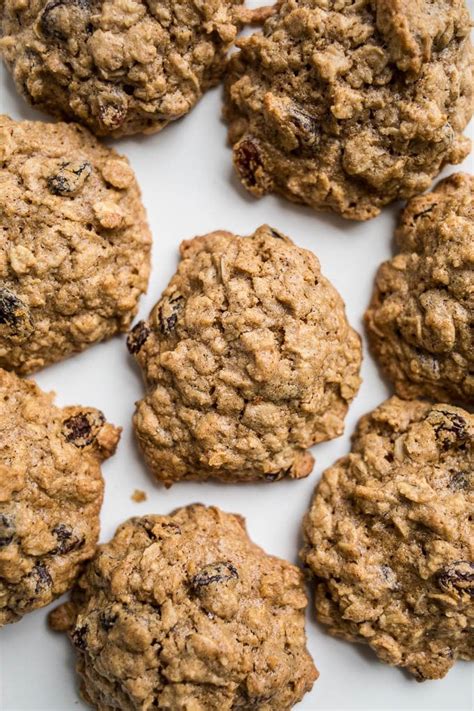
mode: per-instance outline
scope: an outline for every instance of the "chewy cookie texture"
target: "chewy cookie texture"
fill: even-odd
[[[23,373],[30,373],[64,358],[116,333],[127,330],[136,311],[139,297],[145,290],[148,282],[151,239],[136,180],[126,158],[98,142],[87,130],[73,124],[15,121],[0,115],[0,212],[2,216],[2,228],[0,232],[0,367]]]
[[[365,318],[373,353],[392,382],[398,395],[407,398],[421,397],[474,404],[474,344],[473,333],[474,309],[474,178],[466,174],[455,174],[439,183],[433,192],[412,199],[403,212],[396,234],[398,254],[380,267],[376,277],[373,297]]]
[[[314,575],[316,586],[315,601],[317,618],[329,627],[330,633],[352,641],[368,643],[383,661],[406,668],[419,680],[442,678],[457,659],[474,660],[474,524],[472,519],[474,499],[474,417],[464,410],[449,405],[401,400],[394,396],[361,420],[353,441],[352,452],[323,473],[304,523],[305,546],[301,557]]]
[[[461,135],[473,112],[473,55],[469,37],[470,19],[464,0],[360,0],[356,2],[317,0],[286,0],[265,24],[263,31],[237,41],[241,51],[231,58],[227,80],[225,112],[236,170],[243,185],[257,197],[272,191],[316,209],[331,210],[351,219],[362,220],[374,217],[386,203],[423,192],[446,163],[460,163],[469,153],[470,141]]]
[[[249,709],[264,711],[285,711],[291,709],[312,686],[318,675],[306,647],[304,612],[307,603],[301,571],[290,563],[270,556],[249,540],[242,517],[199,505],[191,505],[168,516],[148,516],[131,519],[120,526],[111,542],[101,546],[79,581],[72,595],[72,600],[50,614],[50,624],[56,630],[68,630],[76,650],[83,698],[95,708],[129,711],[152,708],[210,711]]]
[[[94,555],[99,532],[99,516],[104,486],[99,464],[114,453],[121,431],[106,422],[101,412],[95,409],[77,406],[60,408],[53,405],[53,396],[42,392],[33,382],[22,380],[15,375],[0,369],[0,394],[2,405],[0,413],[0,626],[17,621],[26,613],[49,604],[71,587],[83,562]]]
[[[307,449],[316,443],[340,436],[347,408],[358,390],[361,355],[360,339],[347,322],[341,296],[321,273],[319,262],[311,252],[298,248],[287,237],[265,225],[249,237],[242,237],[221,231],[182,242],[179,267],[147,321],[138,323],[128,337],[128,347],[142,369],[147,389],[146,397],[137,404],[134,420],[135,430],[148,465],[158,479],[168,485],[180,479],[205,479],[211,477],[229,481],[268,480],[304,477],[310,473],[314,461]]]
[[[31,0],[4,0],[0,5],[1,34],[0,51],[21,94],[34,106],[61,118],[68,118],[86,124],[95,134],[119,136],[141,132],[149,133],[157,131],[185,114],[194,106],[205,90],[216,84],[225,68],[227,51],[235,38],[239,24],[235,13],[242,0],[164,0]]]

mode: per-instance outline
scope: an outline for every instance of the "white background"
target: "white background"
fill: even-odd
[[[244,235],[266,222],[289,235],[298,245],[312,250],[319,256],[323,271],[343,295],[351,324],[363,334],[362,317],[370,296],[374,274],[380,262],[391,256],[392,235],[399,205],[385,209],[380,217],[367,223],[348,222],[334,216],[317,213],[271,196],[256,201],[241,188],[233,173],[225,127],[220,118],[221,90],[210,91],[190,114],[158,135],[117,141],[116,148],[128,156],[139,180],[154,239],[152,273],[147,297],[141,298],[139,317],[146,316],[175,270],[179,241],[220,228]],[[125,518],[146,513],[167,513],[179,506],[198,501],[245,515],[251,537],[269,552],[296,562],[300,544],[300,523],[322,470],[349,451],[349,439],[358,418],[381,402],[390,392],[380,377],[364,343],[363,384],[346,420],[346,435],[312,449],[317,461],[313,473],[306,480],[267,484],[227,485],[215,483],[180,483],[167,490],[155,484],[142,463],[130,429],[134,403],[143,394],[140,376],[126,350],[125,337],[117,337],[36,375],[36,380],[43,389],[56,391],[58,405],[81,404],[99,407],[110,421],[124,428],[117,454],[103,466],[106,487],[101,539],[106,542]],[[473,705],[473,666],[459,661],[444,680],[418,683],[402,671],[379,663],[368,647],[351,644],[329,637],[315,621],[310,605],[307,622],[308,645],[321,677],[297,708],[308,711],[399,711],[469,711]],[[78,698],[72,650],[66,637],[49,632],[46,625],[47,608],[27,615],[22,621],[0,630],[0,708],[4,711],[65,711],[88,708]],[[29,109],[15,91],[3,67],[0,71],[0,111],[18,119],[49,120],[45,116]],[[146,491],[148,500],[138,505],[129,498],[136,488]],[[472,173],[474,166],[472,154],[462,167]],[[450,167],[444,175],[459,169]],[[474,0],[469,0],[472,15]]]

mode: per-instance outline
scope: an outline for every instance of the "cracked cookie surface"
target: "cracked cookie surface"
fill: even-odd
[[[360,420],[349,455],[340,459],[323,474],[303,525],[305,542],[301,557],[316,578],[315,606],[318,619],[329,627],[329,632],[348,640],[368,644],[384,662],[404,667],[419,680],[442,678],[457,659],[474,660],[474,526],[472,518],[474,503],[474,417],[464,410],[449,405],[403,400],[393,397]]]
[[[206,89],[216,84],[225,68],[226,54],[236,35],[239,24],[234,12],[242,0],[86,0],[5,0],[0,4],[2,37],[0,50],[20,93],[33,105],[61,118],[68,118],[87,125],[97,135],[121,136],[141,132],[155,132],[187,113],[195,104]]]
[[[365,319],[372,351],[400,397],[411,398],[421,397],[474,404],[474,178],[466,174],[455,174],[439,183],[434,191],[411,200],[403,211],[396,234],[398,253],[390,260],[382,264],[376,276],[374,292]]]
[[[127,331],[136,312],[139,297],[146,290],[150,266],[151,239],[135,176],[126,158],[98,142],[87,130],[73,124],[15,121],[0,115],[0,211],[2,215],[0,234],[0,366],[23,374],[33,372],[120,332]]]
[[[121,431],[105,421],[103,414],[96,409],[78,406],[59,408],[53,404],[53,395],[42,392],[33,382],[22,380],[15,375],[0,369],[0,393],[2,408],[0,414],[0,626],[17,621],[26,613],[48,604],[71,588],[82,564],[94,555],[99,532],[99,516],[104,486],[99,464],[114,453]]]
[[[265,225],[249,237],[242,237],[221,231],[182,242],[180,266],[147,321],[138,323],[129,335],[128,346],[142,370],[148,393],[137,405],[134,421],[135,431],[148,465],[158,479],[168,485],[179,479],[219,478],[226,481],[273,480],[285,477],[298,478],[309,475],[314,461],[307,449],[314,444],[341,435],[347,408],[358,390],[361,355],[360,338],[347,322],[342,298],[321,272],[316,255],[293,244],[287,237]]]
[[[76,586],[71,601],[50,614],[50,625],[57,630],[68,630],[77,651],[82,693],[87,702],[100,711],[122,710],[129,711],[154,707],[173,710],[214,711],[240,709],[267,711],[285,711],[291,709],[312,686],[318,675],[306,647],[304,612],[307,602],[301,571],[290,563],[268,555],[248,539],[243,518],[199,505],[191,505],[166,516],[151,515],[131,519],[120,526],[111,542],[101,546]]]
[[[318,209],[334,211],[347,218],[361,220],[374,217],[386,203],[423,192],[446,163],[460,163],[469,153],[470,141],[461,134],[473,113],[473,53],[469,38],[470,20],[464,0],[356,0],[286,0],[266,23],[262,32],[238,40],[239,52],[231,58],[228,74],[224,114],[229,126],[229,139],[233,149],[234,164],[242,184],[257,197],[273,191],[291,200]]]

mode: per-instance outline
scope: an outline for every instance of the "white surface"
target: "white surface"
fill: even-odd
[[[128,156],[140,182],[154,239],[152,274],[148,294],[140,303],[139,317],[145,317],[174,272],[180,240],[220,228],[246,235],[265,222],[288,234],[298,245],[315,251],[325,274],[343,294],[350,323],[362,333],[362,317],[371,292],[374,275],[379,263],[391,255],[391,241],[397,207],[385,209],[382,215],[369,223],[354,223],[301,208],[272,196],[256,201],[243,190],[234,177],[224,124],[220,121],[220,89],[209,92],[190,115],[158,135],[115,142],[116,148]],[[179,506],[198,501],[245,515],[251,537],[271,553],[297,562],[300,523],[321,472],[349,450],[349,438],[359,417],[380,403],[389,393],[368,353],[364,341],[363,385],[347,416],[345,436],[313,448],[317,465],[307,480],[257,485],[237,485],[180,483],[167,490],[154,484],[144,467],[133,441],[131,421],[135,401],[143,395],[140,376],[127,352],[124,338],[116,338],[39,373],[35,378],[43,389],[56,391],[58,405],[81,403],[101,408],[110,421],[124,428],[117,454],[103,466],[106,488],[102,519],[102,541],[108,540],[124,518],[149,512],[166,513]],[[307,622],[308,646],[321,674],[311,693],[307,694],[297,710],[432,711],[469,711],[473,706],[472,665],[459,661],[444,680],[418,683],[398,669],[379,663],[368,648],[330,638],[315,621],[310,605]],[[46,626],[47,609],[27,615],[22,621],[0,630],[0,710],[5,711],[65,711],[88,708],[78,698],[73,667],[73,654],[66,636],[50,634]],[[16,118],[49,119],[29,109],[17,95],[3,67],[0,76],[0,110]],[[148,501],[138,504],[129,499],[135,488],[146,490]],[[472,154],[462,167],[474,171]]]

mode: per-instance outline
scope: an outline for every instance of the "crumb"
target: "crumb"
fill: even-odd
[[[136,503],[141,503],[147,500],[147,495],[144,491],[137,489],[135,489],[135,490],[131,496],[131,499]]]

